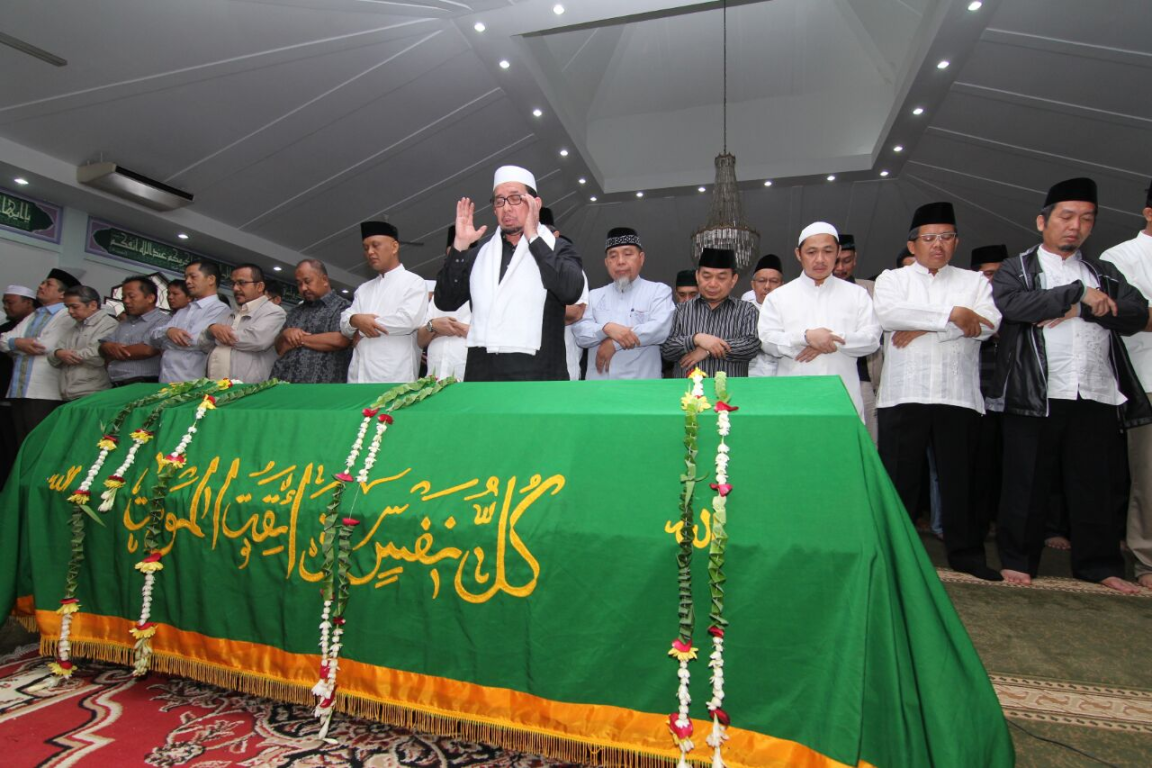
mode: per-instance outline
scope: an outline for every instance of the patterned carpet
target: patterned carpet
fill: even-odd
[[[35,646],[24,646],[0,659],[0,746],[3,765],[26,767],[130,768],[135,766],[217,768],[350,766],[356,768],[540,768],[566,765],[535,756],[513,753],[478,743],[426,736],[390,726],[336,715],[328,741],[319,741],[317,721],[307,709],[231,692],[191,680],[155,675],[136,680],[127,669],[99,663],[83,663],[75,677],[55,686]]]

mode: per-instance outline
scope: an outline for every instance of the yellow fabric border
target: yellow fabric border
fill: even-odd
[[[671,765],[679,754],[667,732],[666,717],[612,706],[559,702],[519,692],[341,659],[336,708],[349,714],[439,735],[457,737],[588,765],[644,768]],[[153,642],[152,668],[158,672],[183,676],[230,689],[304,705],[314,704],[311,688],[318,673],[319,654],[295,654],[255,643],[216,638],[158,623]],[[723,755],[729,768],[849,768],[801,744],[732,727]],[[71,631],[71,656],[130,665],[134,643],[128,631],[133,623],[127,619],[80,612],[74,615]],[[36,619],[41,633],[40,652],[46,656],[55,654],[61,617],[53,611],[37,610]],[[694,763],[711,766],[711,749],[703,742],[712,727],[709,721],[694,720],[697,748],[691,756]],[[863,761],[856,768],[873,768]]]

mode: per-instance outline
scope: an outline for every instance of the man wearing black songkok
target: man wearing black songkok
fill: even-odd
[[[998,526],[998,547],[1005,580],[1026,586],[1037,574],[1043,543],[1047,496],[1054,480],[1060,480],[1068,506],[1073,576],[1131,595],[1140,588],[1123,579],[1123,564],[1110,500],[1113,452],[1106,447],[1117,439],[1121,424],[1130,428],[1152,422],[1152,406],[1134,372],[1121,337],[1139,332],[1149,323],[1148,302],[1113,265],[1081,254],[1080,247],[1092,232],[1097,212],[1096,184],[1089,178],[1076,178],[1053,185],[1035,222],[1044,242],[1005,262],[993,279],[994,299],[1003,316],[996,372],[988,400],[989,408],[1003,412],[1005,465]]]

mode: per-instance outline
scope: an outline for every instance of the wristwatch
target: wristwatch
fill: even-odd
[[[433,326],[432,320],[429,320],[426,325],[426,329],[430,334],[434,335],[438,335]]]

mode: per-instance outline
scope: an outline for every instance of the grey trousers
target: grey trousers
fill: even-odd
[[[1127,521],[1126,541],[1135,557],[1135,572],[1138,577],[1152,572],[1152,424],[1127,430],[1131,484]]]

